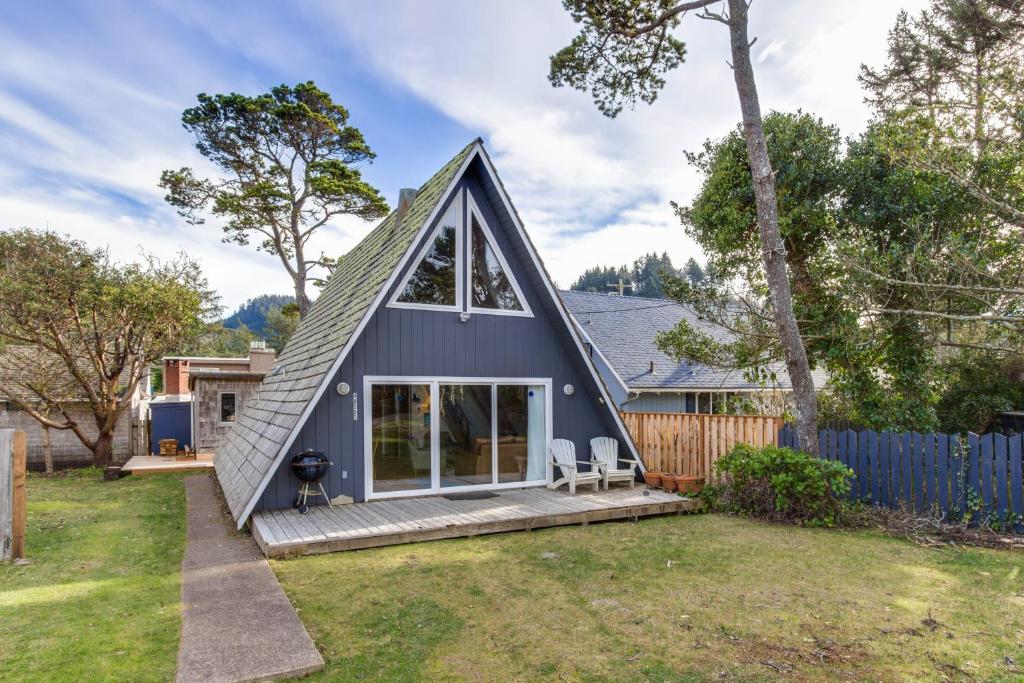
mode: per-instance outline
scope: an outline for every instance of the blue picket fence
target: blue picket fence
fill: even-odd
[[[933,433],[820,430],[819,435],[819,457],[840,462],[853,469],[850,497],[892,507],[903,507],[920,511],[938,510],[952,519],[960,519],[969,514],[972,521],[985,521],[1024,529],[1024,486],[1022,456],[1024,449],[1024,435],[972,434],[965,435]],[[779,446],[795,448],[798,441],[792,426],[784,426],[779,433]]]

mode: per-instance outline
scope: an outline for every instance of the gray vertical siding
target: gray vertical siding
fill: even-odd
[[[641,393],[635,398],[619,405],[622,412],[652,412],[675,413],[697,413],[695,394],[690,392],[672,393]]]
[[[619,381],[609,365],[605,362],[604,358],[595,347],[591,354],[591,358],[598,372],[604,381],[607,388],[616,406],[621,406],[627,401],[629,394],[627,390]]]
[[[292,451],[310,448],[326,452],[333,463],[327,483],[331,497],[343,494],[361,502],[364,498],[364,449],[363,378],[367,375],[490,377],[543,377],[552,379],[553,437],[573,440],[580,456],[587,455],[591,437],[619,434],[606,406],[599,403],[599,390],[545,289],[541,273],[536,270],[486,174],[481,172],[476,161],[462,184],[472,193],[532,310],[533,318],[474,314],[467,323],[460,322],[459,313],[389,308],[384,304],[375,312],[297,438]],[[291,506],[299,486],[286,457],[256,505],[256,510]],[[339,396],[333,387],[344,380],[353,388],[349,396]],[[577,391],[566,397],[561,387],[571,383]],[[353,421],[353,400],[358,401],[358,421]],[[625,458],[627,450],[620,438],[620,449]],[[410,262],[405,271],[418,264]]]

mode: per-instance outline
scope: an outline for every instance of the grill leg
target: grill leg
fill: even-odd
[[[296,507],[301,508],[308,505],[308,499],[311,493],[308,483],[303,483],[299,490],[296,502]]]
[[[317,483],[317,484],[321,493],[324,497],[327,504],[329,508],[333,508],[331,501],[321,481]]]

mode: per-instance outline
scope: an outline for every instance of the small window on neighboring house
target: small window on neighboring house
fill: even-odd
[[[234,423],[236,419],[236,394],[233,392],[221,392],[219,402],[220,420],[221,423]]]
[[[434,306],[457,306],[457,222],[456,203],[453,201],[441,221],[431,246],[407,281],[403,290],[397,298],[397,302],[411,304]]]

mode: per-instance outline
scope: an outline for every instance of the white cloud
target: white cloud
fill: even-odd
[[[486,136],[497,165],[553,276],[565,285],[590,264],[627,262],[645,252],[667,250],[677,263],[697,252],[669,206],[669,200],[687,201],[698,190],[697,179],[683,158],[683,149],[696,150],[705,138],[722,136],[739,121],[738,103],[729,69],[728,34],[721,25],[687,17],[679,33],[688,45],[688,61],[668,77],[668,85],[652,108],[643,105],[610,121],[597,113],[588,94],[553,89],[547,81],[548,56],[570,41],[577,29],[556,3],[419,3],[412,0],[385,5],[370,13],[334,10],[334,26],[356,45],[368,64],[384,78],[402,84],[455,119]],[[886,33],[899,8],[887,0],[865,0],[854,5],[803,0],[786,4],[754,3],[750,31],[766,45],[756,56],[763,110],[804,108],[842,126],[845,134],[861,130],[867,115],[855,77],[859,63],[883,58]],[[646,217],[640,225],[633,219],[640,212]]]
[[[0,30],[0,227],[38,227],[67,233],[94,246],[109,248],[114,258],[123,261],[137,259],[142,250],[167,258],[181,249],[200,261],[208,278],[230,309],[253,295],[269,292],[291,293],[293,285],[276,258],[251,248],[222,243],[217,220],[198,227],[188,226],[164,201],[158,182],[161,170],[188,165],[207,173],[213,170],[195,151],[180,126],[181,110],[193,102],[198,89],[244,90],[245,83],[229,82],[217,64],[206,65],[183,45],[165,41],[149,27],[136,27],[154,53],[140,50],[137,63],[106,60],[94,64],[37,47],[29,37]],[[337,221],[321,230],[313,246],[333,255],[347,252],[367,230],[364,221]],[[104,40],[90,36],[101,51]]]
[[[156,183],[161,169],[188,165],[208,169],[180,129],[179,116],[197,92],[259,92],[277,81],[316,77],[333,69],[353,71],[385,88],[409,91],[467,128],[482,134],[548,268],[564,287],[589,265],[624,263],[650,251],[666,251],[679,263],[697,252],[669,206],[669,200],[688,201],[699,181],[681,153],[732,129],[739,117],[724,26],[687,17],[679,33],[688,45],[687,62],[672,74],[657,102],[610,120],[598,114],[588,94],[550,87],[547,57],[570,41],[577,29],[557,2],[464,1],[440,3],[394,0],[365,7],[332,3],[237,13],[214,5],[165,2],[155,15],[87,6],[91,19],[54,50],[21,31],[0,30],[0,225],[49,225],[99,245],[108,244],[119,258],[131,258],[142,244],[151,252],[183,248],[201,260],[212,283],[232,306],[261,291],[289,292],[291,284],[274,257],[220,242],[217,227],[189,228],[164,203]],[[856,78],[859,62],[876,63],[883,58],[886,34],[899,8],[888,0],[843,3],[800,0],[782,4],[762,0],[752,5],[751,32],[763,46],[754,50],[763,110],[804,108],[840,125],[846,134],[862,129],[867,113]],[[341,221],[317,238],[316,247],[335,255],[348,250],[371,227],[358,220]],[[331,64],[327,41],[346,44],[355,60]],[[916,11],[925,0],[908,0],[901,5]],[[409,178],[401,184],[412,186],[424,178]]]
[[[786,39],[777,39],[772,41],[764,48],[756,52],[756,62],[760,64],[777,55],[782,53],[787,44]]]

